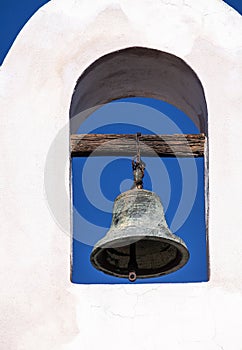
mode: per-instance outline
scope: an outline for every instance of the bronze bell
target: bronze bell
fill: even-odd
[[[189,252],[183,240],[177,236],[171,233],[166,222],[162,205],[159,196],[153,192],[142,189],[145,164],[139,158],[135,163],[133,160],[133,169],[135,181],[135,188],[120,194],[115,200],[113,210],[113,214],[111,227],[105,236],[94,246],[90,259],[93,266],[107,274],[118,277],[127,278],[131,281],[135,281],[138,278],[148,278],[161,276],[176,271],[186,264],[189,258]]]
[[[114,203],[113,215],[111,228],[107,233],[95,246],[91,255],[91,261],[94,267],[108,274],[119,277],[128,278],[132,281],[138,278],[145,278],[156,277],[176,271],[186,264],[189,258],[189,252],[183,240],[170,232],[166,222],[162,205],[159,197],[153,192],[141,189],[134,189],[123,193],[117,197]]]

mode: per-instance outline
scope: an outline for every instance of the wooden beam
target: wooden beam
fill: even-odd
[[[136,144],[135,140],[136,136],[135,134],[73,134],[71,137],[71,157],[103,156],[134,156],[136,153]],[[205,134],[174,134],[172,135],[141,135],[139,139],[140,143],[141,156],[176,157],[204,157],[204,150]]]

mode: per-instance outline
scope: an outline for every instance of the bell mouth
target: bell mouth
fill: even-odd
[[[189,252],[184,243],[185,242],[175,242],[166,238],[145,236],[139,237],[133,237],[117,239],[102,245],[94,247],[93,251],[90,258],[92,265],[97,269],[107,274],[118,277],[125,278],[129,278],[130,268],[129,269],[130,259],[130,246],[135,245],[136,264],[135,271],[137,280],[138,279],[157,277],[171,273],[176,271],[185,265],[189,258]]]

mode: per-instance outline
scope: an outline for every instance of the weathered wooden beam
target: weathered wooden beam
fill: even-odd
[[[136,153],[136,134],[73,134],[71,137],[71,157],[102,156],[134,156]],[[172,135],[141,135],[139,139],[140,143],[141,156],[176,157],[204,157],[204,150],[205,134],[174,134]]]

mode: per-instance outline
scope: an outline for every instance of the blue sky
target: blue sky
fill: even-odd
[[[193,282],[207,281],[207,267],[205,221],[204,198],[204,162],[203,158],[194,159],[190,157],[185,159],[150,157],[142,159],[146,162],[146,170],[144,180],[144,188],[156,192],[160,197],[164,206],[167,223],[173,232],[182,238],[187,244],[190,254],[189,262],[183,268],[176,272],[162,277],[136,281],[135,283]],[[74,209],[73,225],[74,229],[72,281],[76,283],[131,283],[127,280],[106,275],[92,267],[89,259],[93,244],[101,238],[107,231],[111,224],[113,202],[120,193],[131,188],[132,182],[131,157],[90,157],[88,158],[74,158],[72,162],[73,180],[73,205]],[[162,101],[142,97],[118,100],[104,106],[91,115],[79,128],[79,133],[133,133],[140,132],[144,134],[161,133],[167,134],[180,133],[198,133],[197,128],[187,116],[176,108]]]
[[[108,157],[73,159],[73,170],[74,206],[76,210],[74,217],[74,237],[78,239],[73,241],[73,283],[129,283],[128,281],[105,275],[92,268],[89,261],[89,256],[92,249],[91,243],[104,234],[110,225],[111,219],[111,205],[116,196],[121,192],[129,188],[132,179],[131,162],[128,158],[121,158],[111,159]],[[153,190],[160,195],[165,208],[168,225],[174,228],[176,234],[184,239],[191,253],[191,257],[187,265],[175,273],[156,279],[142,280],[142,283],[153,282],[178,282],[201,281],[207,279],[206,247],[205,236],[203,180],[203,158],[194,160],[186,159],[180,165],[177,159],[144,159],[147,163],[147,169],[144,181],[144,188]],[[149,109],[150,115],[160,114],[158,128],[166,133],[173,133],[172,127],[166,123],[169,119],[185,133],[197,133],[196,129],[190,120],[180,111],[164,102],[151,99],[139,98],[125,101],[112,103],[104,108],[97,111],[86,124],[82,125],[80,132],[93,131],[101,133],[135,133],[139,130],[143,133],[152,133],[153,123],[148,127],[145,122],[137,125],[137,117],[132,108],[137,105]],[[41,0],[25,0],[21,1],[13,0],[0,0],[0,65],[20,30],[37,9],[49,1]],[[179,223],[180,216],[174,221],[181,197],[183,184],[185,178],[189,179],[187,172],[194,168],[194,161],[197,175],[197,189],[192,209],[183,224]],[[96,125],[96,120],[109,111],[105,108],[115,109],[117,113],[123,108],[132,111],[132,117],[127,124],[121,118],[116,120],[116,124],[112,124],[104,126]],[[242,0],[227,0],[226,2],[242,14]],[[97,192],[91,193],[92,181],[98,186],[101,194],[98,204],[93,202]],[[91,170],[96,168],[98,163],[100,171],[99,175]],[[91,241],[88,239],[92,235]]]

